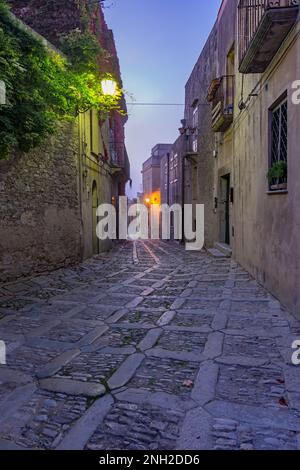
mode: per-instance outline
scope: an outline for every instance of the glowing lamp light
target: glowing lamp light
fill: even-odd
[[[146,198],[145,201],[146,204],[150,204],[151,203],[151,199],[150,198]]]
[[[117,87],[117,82],[111,79],[104,79],[101,81],[101,85],[102,89],[104,95],[109,96],[114,96],[116,95]]]

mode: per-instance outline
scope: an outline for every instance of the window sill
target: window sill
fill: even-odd
[[[273,195],[288,194],[288,190],[286,189],[284,190],[279,190],[267,191],[267,195]]]

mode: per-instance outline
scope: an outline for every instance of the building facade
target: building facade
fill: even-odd
[[[182,179],[183,146],[183,138],[180,136],[171,147],[171,151],[167,153],[161,158],[160,166],[161,174],[160,172],[161,198],[161,203],[170,205],[177,204],[182,204],[182,197],[183,192]]]
[[[0,241],[0,279],[4,281],[24,275],[45,271],[72,264],[108,248],[110,243],[100,242],[96,235],[97,216],[96,209],[100,203],[113,203],[117,205],[118,195],[125,195],[125,186],[130,177],[130,166],[125,144],[124,127],[127,119],[125,100],[121,102],[122,113],[113,110],[108,118],[103,119],[95,109],[80,114],[73,123],[60,125],[57,133],[46,140],[43,145],[26,154],[16,153],[8,160],[0,162],[0,198],[1,204]],[[19,0],[9,1],[14,12],[23,22],[21,27],[31,26],[30,33],[43,35],[57,47],[59,43],[59,35],[80,27],[80,9],[76,0],[55,3],[55,12],[52,4],[36,0],[30,3]],[[99,65],[104,72],[111,73],[121,88],[122,84],[118,58],[112,32],[107,27],[101,7],[94,2],[89,11],[90,27],[97,37],[102,48],[108,52],[104,58],[99,58]]]
[[[235,193],[234,202],[234,216],[235,234],[233,246],[233,256],[299,317],[300,313],[300,194],[299,182],[300,174],[299,154],[300,106],[293,98],[293,83],[300,78],[300,35],[299,0],[281,0],[274,3],[269,2],[260,6],[259,15],[255,16],[256,7],[253,1],[248,5],[243,1],[239,2],[236,42],[235,81],[236,92],[233,127],[234,153],[233,165]],[[250,17],[256,20],[250,22]]]
[[[172,146],[171,144],[158,144],[151,150],[151,157],[146,160],[143,164],[142,176],[143,186],[143,191],[144,201],[148,203],[157,204],[161,203],[161,159],[171,152]]]
[[[298,136],[300,131],[300,106],[293,101],[293,83],[299,79],[300,38],[299,1],[281,0],[277,2],[262,2],[259,6],[255,0],[224,0],[222,4],[215,24],[186,85],[186,107],[183,131],[187,143],[185,157],[189,165],[190,189],[185,181],[186,200],[195,203],[205,204],[205,244],[209,250],[215,245],[219,254],[231,254],[268,289],[299,316],[300,298],[299,280],[300,264],[300,200],[298,180],[300,175]]]

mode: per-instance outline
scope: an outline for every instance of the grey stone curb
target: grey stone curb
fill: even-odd
[[[154,289],[152,287],[148,287],[150,288],[147,288],[141,292],[141,296],[146,297],[150,295],[154,292]]]
[[[115,326],[120,329],[131,330],[150,330],[156,328],[156,326],[154,322],[152,323],[148,322],[143,323],[142,321],[139,323],[119,323]],[[112,325],[112,329],[113,327],[115,325]]]
[[[188,412],[184,420],[181,430],[181,432],[176,444],[176,449],[180,451],[181,450],[187,451],[191,450],[208,450],[213,448],[212,435],[211,431],[213,422],[212,416],[203,409],[199,407]]]
[[[74,350],[70,350],[65,352],[48,363],[44,366],[43,366],[38,369],[36,374],[37,378],[41,379],[52,376],[73,359],[78,356],[81,352],[79,348]]]
[[[109,388],[112,390],[119,388],[127,384],[132,377],[135,373],[138,367],[139,367],[145,356],[139,352],[128,357],[118,369],[107,382]]]
[[[107,395],[95,402],[87,411],[76,423],[66,436],[63,439],[59,445],[58,444],[57,450],[83,450],[87,442],[92,435],[96,430],[98,426],[102,423],[114,402],[113,398],[109,395]]]
[[[202,362],[206,360],[207,359],[204,355],[200,353],[198,354],[180,351],[171,351],[160,348],[156,348],[148,350],[145,353],[147,357],[152,357],[161,358],[172,359],[181,361],[194,362]]]
[[[165,409],[176,410],[181,410],[185,411],[193,409],[198,405],[190,399],[184,400],[177,396],[163,392],[151,392],[146,390],[129,388],[129,389],[122,391],[116,391],[114,394],[115,398],[120,401],[124,401],[130,403],[141,404],[149,404],[153,406],[158,407]]]
[[[186,298],[177,298],[170,307],[170,310],[178,310],[183,306],[186,301]]]
[[[166,281],[164,280],[160,281],[158,281],[153,284],[152,287],[153,289],[157,289],[164,286],[164,285]]]
[[[264,359],[261,359],[249,356],[231,355],[229,356],[224,356],[220,358],[217,358],[216,361],[218,364],[229,365],[236,365],[254,367],[259,367],[267,365],[271,362],[268,358]]]
[[[158,328],[156,329],[150,330],[145,337],[139,344],[138,347],[141,351],[145,351],[151,348],[153,348],[156,343],[163,332],[163,330]]]
[[[281,407],[276,408],[256,407],[258,406],[244,405],[217,400],[205,405],[204,409],[217,418],[226,418],[238,421],[239,422],[245,422],[257,425],[259,420],[259,425],[273,428],[284,429],[291,431],[300,432],[300,422],[297,415],[292,415],[288,409]]]
[[[193,292],[193,290],[189,288],[186,289],[181,293],[179,297],[183,298],[187,298],[191,296]]]
[[[198,374],[195,381],[191,396],[198,404],[202,406],[214,399],[217,382],[218,378],[219,370],[219,366],[212,361],[208,361],[201,364]]]
[[[144,298],[142,297],[136,297],[136,298],[129,302],[125,305],[125,308],[130,308],[128,309],[135,308],[139,305],[139,304],[143,302]]]
[[[197,288],[197,284],[198,285],[197,281],[190,281],[187,287],[192,289]]]
[[[150,324],[139,322],[141,323],[121,323],[110,325],[111,330],[115,330],[113,329],[120,330],[124,329],[127,330],[137,330],[144,329],[149,330],[154,328],[155,326],[156,325],[153,326]]]
[[[250,327],[246,329],[224,329],[221,331],[225,334],[233,336],[242,336],[249,337],[253,336],[254,337],[271,338],[275,338],[278,336],[273,332],[273,328],[268,329],[270,330],[265,330],[261,328],[257,328],[253,327],[253,328]]]
[[[111,324],[113,324],[120,320],[125,314],[129,312],[129,310],[124,308],[125,309],[121,309],[116,312],[107,319],[106,318],[106,323]]]
[[[65,313],[61,314],[58,315],[58,317],[64,320],[69,319],[71,319],[76,315],[82,312],[85,308],[85,306],[84,305],[80,305],[77,307],[75,307],[71,310]],[[58,301],[57,303],[59,303]]]
[[[176,314],[176,312],[174,311],[168,311],[164,313],[157,322],[157,325],[161,327],[168,325],[173,319]]]
[[[97,383],[91,383],[77,381],[69,379],[51,378],[43,379],[39,382],[41,388],[50,391],[67,394],[68,395],[74,395],[78,396],[81,395],[91,397],[98,397],[105,394],[106,391],[104,385]]]
[[[32,346],[35,347],[35,346],[40,347],[47,349],[51,349],[63,352],[72,349],[74,349],[75,343],[77,347],[76,343],[67,342],[63,342],[54,340],[49,340],[45,338],[31,338],[26,341],[26,345]]]
[[[212,329],[215,330],[222,330],[226,328],[227,323],[228,319],[227,315],[223,312],[217,312],[213,320],[212,325]]]
[[[200,333],[207,334],[212,333],[212,329],[208,326],[206,325],[198,327],[194,327],[176,326],[170,326],[166,325],[164,329],[167,331],[179,332],[196,333]]]
[[[81,340],[76,343],[76,346],[80,347],[83,346],[87,346],[93,343],[103,335],[108,329],[108,327],[104,325],[103,326],[97,327],[92,331],[84,336]]]
[[[136,348],[132,346],[127,346],[116,348],[118,347],[102,347],[102,348],[98,346],[89,346],[91,347],[83,348],[82,351],[85,352],[93,352],[97,351],[101,353],[102,354],[123,355],[131,355],[135,353],[136,352]]]
[[[228,313],[226,312],[230,312],[231,306],[231,300],[223,300],[220,305],[218,310],[219,312],[222,311]]]
[[[211,359],[213,359],[219,357],[222,353],[223,346],[224,336],[222,333],[218,332],[214,332],[210,334],[209,335],[205,347],[203,354],[206,358]]]

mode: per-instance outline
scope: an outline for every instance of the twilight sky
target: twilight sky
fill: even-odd
[[[120,62],[124,88],[138,102],[184,103],[184,87],[212,27],[222,0],[113,0],[106,2],[112,6],[104,11],[108,25],[114,32]],[[179,135],[178,130],[184,111],[184,107],[143,107],[130,105],[131,98],[127,96],[129,119],[126,128],[126,144],[131,164],[131,173],[133,181],[133,187],[130,196],[135,196],[137,191],[141,191],[141,172],[142,164],[150,155],[151,148],[158,143],[173,143]]]

